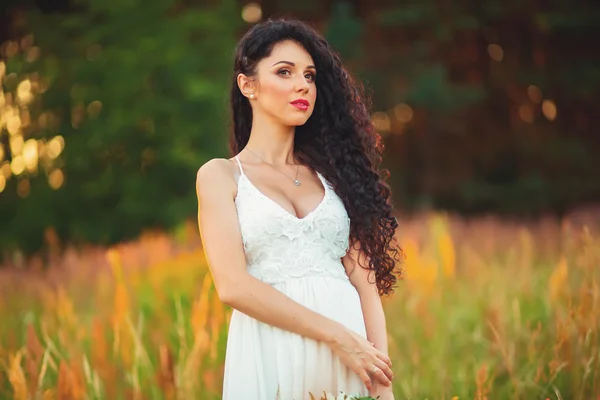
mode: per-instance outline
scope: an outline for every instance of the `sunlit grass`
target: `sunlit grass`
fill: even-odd
[[[399,236],[406,253],[406,279],[400,283],[393,297],[385,299],[391,356],[394,362],[396,399],[596,399],[600,394],[600,294],[599,289],[600,239],[593,228],[574,223],[546,221],[528,225],[490,219],[466,220],[432,215],[404,221]],[[136,241],[109,249],[88,248],[59,255],[50,252],[47,269],[41,260],[32,260],[27,270],[8,265],[0,271],[0,399],[220,399],[227,323],[231,311],[219,301],[207,270],[193,222],[171,235],[159,233],[145,234]]]

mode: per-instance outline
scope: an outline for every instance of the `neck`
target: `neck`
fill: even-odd
[[[276,123],[258,115],[254,115],[252,127],[249,140],[246,147],[259,156],[265,161],[274,165],[297,164],[294,155],[294,146],[295,126],[287,126]]]

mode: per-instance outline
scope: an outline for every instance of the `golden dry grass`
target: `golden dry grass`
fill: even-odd
[[[593,218],[576,218],[560,221],[550,219],[527,224],[490,218],[468,220],[433,214],[403,221],[399,236],[406,253],[406,279],[400,283],[394,296],[385,299],[391,355],[394,361],[396,399],[597,399],[600,395],[600,241]],[[171,235],[156,232],[143,235],[136,241],[109,248],[71,249],[64,254],[50,253],[44,263],[41,258],[29,261],[26,269],[19,267],[20,259],[0,270],[0,399],[219,399],[229,310],[220,303],[207,270],[194,223],[189,223]]]

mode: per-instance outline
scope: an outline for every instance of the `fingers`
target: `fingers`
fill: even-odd
[[[371,375],[372,378],[377,380],[386,386],[391,386],[391,381],[393,378],[393,373],[391,369],[392,365],[391,359],[384,353],[375,348],[372,342],[368,342],[373,346],[373,350],[375,350],[375,359],[372,363],[367,366],[367,373]],[[378,367],[375,371],[373,367]]]
[[[381,361],[376,361],[374,366],[378,368],[372,376],[380,382],[389,387],[392,383],[392,379],[394,379],[394,374],[389,366],[385,363]]]
[[[393,372],[389,366],[389,365],[385,363],[380,360],[376,360],[374,364],[387,378],[390,382],[393,378]]]
[[[369,344],[374,348],[377,353],[377,357],[385,363],[391,368],[392,367],[392,363],[390,358],[387,355],[376,348],[375,349],[375,344],[372,342],[368,341]]]
[[[377,352],[376,357],[384,363],[390,368],[392,367],[392,363],[390,358],[384,353],[378,350],[376,350]]]
[[[372,376],[373,379],[377,379],[380,383],[386,386],[391,386],[391,381],[385,374],[381,369],[377,369],[377,370]]]
[[[371,378],[367,372],[363,369],[361,369],[361,370],[358,374],[360,378],[363,382],[368,391],[372,390],[372,383]]]
[[[339,343],[332,347],[345,364],[359,376],[366,388],[370,391],[374,385],[379,384],[389,387],[393,378],[393,373],[391,369],[392,363],[389,357],[375,347],[373,343],[367,340],[363,337],[351,331],[346,332],[350,334],[342,339],[343,343]]]

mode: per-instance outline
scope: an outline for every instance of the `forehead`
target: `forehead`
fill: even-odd
[[[284,41],[276,44],[270,56],[265,59],[265,61],[270,62],[269,66],[278,61],[289,61],[294,63],[298,66],[314,65],[313,59],[303,46],[293,41]]]

